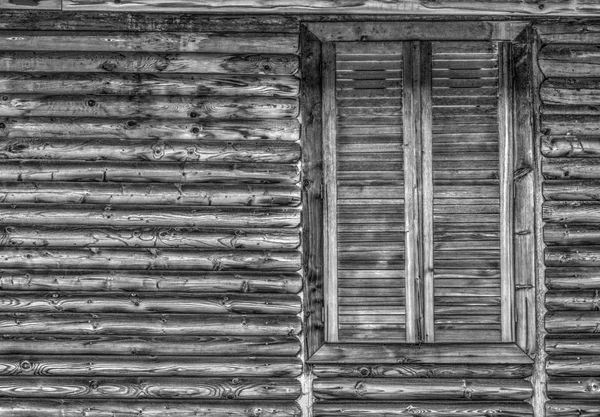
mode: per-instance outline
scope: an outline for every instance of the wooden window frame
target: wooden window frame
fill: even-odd
[[[301,25],[301,111],[303,146],[303,262],[305,277],[305,339],[308,363],[478,363],[531,364],[535,346],[535,255],[534,156],[533,123],[524,124],[524,120],[532,121],[533,69],[531,58],[532,29],[525,21],[387,22],[316,22]],[[327,295],[336,294],[335,280],[326,280],[327,271],[336,270],[336,237],[324,233],[326,224],[335,222],[335,210],[326,210],[335,190],[331,179],[335,163],[324,164],[324,155],[335,155],[335,140],[324,140],[325,136],[335,137],[335,98],[321,94],[326,90],[331,90],[335,81],[335,42],[394,41],[415,46],[433,41],[500,41],[499,60],[510,60],[515,50],[519,64],[517,72],[505,71],[499,64],[499,91],[512,93],[499,95],[500,140],[500,157],[512,164],[501,164],[501,223],[505,225],[501,234],[501,268],[506,276],[502,279],[501,296],[515,303],[502,302],[502,343],[427,343],[427,331],[434,321],[425,322],[416,329],[407,330],[407,343],[339,343],[326,340],[336,340],[337,328],[329,318],[338,298]],[[419,221],[423,211],[431,210],[431,202],[423,201],[407,210],[406,221]],[[413,267],[425,269],[418,285],[432,286],[431,258]],[[407,151],[419,153],[431,145],[431,138],[424,137],[424,143],[416,143]],[[417,129],[421,126],[404,126],[404,132]],[[519,115],[513,126],[513,115],[518,108]],[[418,306],[431,304],[434,300],[425,300]],[[427,117],[419,117],[420,124],[427,123]],[[415,106],[403,106],[403,112],[408,111]],[[507,85],[520,88],[503,88]],[[425,336],[416,336],[421,331]],[[430,163],[426,156],[424,163]]]

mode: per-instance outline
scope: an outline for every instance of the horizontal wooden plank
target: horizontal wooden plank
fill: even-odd
[[[299,232],[274,230],[238,230],[232,231],[208,229],[166,228],[141,228],[135,229],[113,228],[93,228],[53,227],[43,226],[34,228],[30,227],[6,226],[0,236],[0,247],[61,247],[76,248],[107,247],[114,248],[118,247],[131,248],[170,248],[219,250],[220,249],[233,250],[293,250],[300,246]]]
[[[336,362],[348,364],[396,364],[400,363],[423,364],[479,364],[502,363],[506,365],[513,364],[529,364],[533,363],[532,359],[525,355],[521,349],[512,344],[495,344],[465,343],[460,345],[438,343],[434,344],[413,345],[409,344],[381,344],[375,345],[353,344],[326,344],[307,361],[312,364],[318,364]]]
[[[527,381],[519,380],[489,379],[419,379],[373,379],[337,378],[333,380],[320,378],[313,381],[314,396],[319,400],[342,400],[359,399],[363,401],[437,400],[462,400],[469,398],[474,401],[489,400],[499,401],[506,400],[524,400],[530,397],[532,393],[531,384]],[[465,385],[468,386],[468,394],[465,393]]]
[[[567,136],[545,136],[542,138],[541,149],[543,155],[547,157],[575,157],[579,158],[596,157],[600,156],[600,137],[592,136],[579,136],[569,135]]]
[[[265,356],[295,356],[300,350],[300,343],[296,336],[290,335],[268,335],[264,333],[258,336],[201,336],[179,335],[175,336],[155,335],[150,336],[118,335],[104,335],[64,334],[60,329],[50,335],[29,333],[24,335],[4,334],[0,337],[0,354],[7,355],[89,355],[118,356],[123,355],[133,357],[140,355],[161,356],[232,356],[236,357]]]
[[[597,336],[591,335],[548,335],[545,340],[545,351],[551,355],[600,355],[600,340]]]
[[[204,399],[253,400],[264,398],[271,400],[292,400],[299,396],[301,392],[300,384],[298,380],[290,378],[273,378],[269,379],[239,378],[232,379],[216,378],[185,378],[163,377],[146,377],[137,379],[115,378],[97,378],[91,381],[87,378],[65,377],[19,377],[11,376],[9,380],[0,376],[0,395],[16,398],[87,398],[110,399],[191,399],[200,400]]]
[[[548,333],[597,333],[600,322],[600,311],[554,311],[546,314],[545,319],[545,327]]]
[[[226,182],[249,183],[299,183],[299,168],[297,164],[245,163],[179,162],[151,162],[91,161],[87,162],[81,161],[10,160],[4,161],[0,167],[0,182],[36,181],[64,181],[127,182],[150,183],[154,182],[169,183],[205,183]]]
[[[56,355],[11,355],[9,356],[0,356],[0,376],[30,376],[34,377],[47,376],[51,377],[78,376],[99,377],[103,376],[154,377],[158,376],[171,377],[219,377],[223,375],[239,377],[295,377],[300,374],[302,365],[300,361],[294,358],[280,358],[276,357],[260,358],[204,357],[179,356],[173,357],[135,356],[85,356],[67,357]]]
[[[237,95],[248,96],[293,97],[298,96],[299,84],[299,79],[289,75],[273,75],[267,76],[253,75],[183,74],[168,74],[88,73],[63,73],[1,72],[0,77],[0,91],[5,94],[14,94],[31,93],[49,95],[62,95],[66,90],[75,95],[150,95],[154,96],[169,95],[212,95],[233,96]]]
[[[49,204],[18,205],[0,205],[0,217],[4,224],[23,225],[55,225],[110,226],[145,227],[149,225],[156,227],[162,226],[169,227],[268,227],[298,227],[300,220],[300,211],[295,209],[239,208],[219,208],[207,207],[193,208],[175,207],[166,212],[162,206],[145,206],[121,208],[105,207],[85,204],[73,206],[63,205],[58,206]]]
[[[575,290],[600,289],[600,268],[587,268],[583,267],[563,268],[558,267],[556,268],[546,268],[546,285],[551,289],[564,289]]]
[[[295,206],[300,205],[300,188],[296,185],[258,184],[217,186],[219,185],[154,183],[150,184],[129,183],[69,182],[0,182],[0,202],[16,204],[49,203],[60,204],[108,204],[112,206],[129,205],[140,206],[157,205],[182,206],[252,206],[256,207]]]
[[[225,292],[236,293],[298,293],[302,287],[301,275],[292,273],[260,272],[256,273],[248,272],[224,272],[220,271],[210,272],[186,271],[177,270],[169,271],[103,271],[75,269],[67,270],[0,269],[0,288],[4,291],[56,291],[143,292],[159,293],[172,292],[200,293],[204,294]]]
[[[20,30],[80,30],[148,32],[167,32],[171,31],[196,32],[223,32],[221,31],[295,33],[299,31],[297,17],[271,14],[257,16],[253,15],[208,15],[173,13],[148,14],[144,13],[119,13],[98,11],[94,12],[75,12],[69,11],[55,12],[33,11],[16,11],[4,10],[0,22],[0,29]]]
[[[596,201],[600,200],[600,181],[586,180],[567,180],[548,180],[543,182],[543,195],[546,200],[555,201]]]
[[[37,11],[40,10],[62,10],[62,2],[59,0],[36,0],[32,2],[23,2],[11,0],[3,0],[0,4],[0,8],[9,10],[13,9],[26,10],[33,10]]]
[[[593,77],[598,75],[597,66],[600,65],[600,54],[597,50],[594,45],[578,44],[551,44],[543,47],[539,54],[539,63],[541,70],[546,77]]]
[[[514,403],[466,402],[457,401],[443,402],[412,402],[362,403],[354,401],[349,402],[319,403],[314,404],[315,414],[320,417],[362,417],[371,415],[400,416],[413,416],[417,413],[423,415],[450,415],[458,417],[464,417],[482,415],[486,415],[513,417],[526,417],[533,416],[533,410],[531,405],[523,403]]]
[[[99,160],[132,161],[207,162],[245,162],[290,163],[297,162],[300,158],[300,148],[298,144],[290,142],[274,143],[270,141],[231,141],[226,143],[214,141],[204,141],[200,143],[193,143],[188,140],[142,140],[120,139],[92,139],[21,138],[17,139],[0,139],[0,158],[8,159],[78,160],[95,161]]]
[[[285,118],[295,118],[298,114],[298,103],[296,99],[290,98],[262,97],[233,97],[147,96],[93,96],[65,96],[30,94],[3,95],[6,100],[0,100],[0,117],[68,117],[135,118],[176,119],[180,118],[203,119],[237,119],[250,118],[254,119]]]
[[[109,249],[89,248],[76,250],[66,249],[8,248],[0,248],[0,268],[39,268],[43,269],[64,268],[113,269],[139,269],[143,270],[152,269],[174,269],[206,271],[219,270],[265,270],[287,272],[298,271],[301,267],[300,252],[279,252],[233,251],[228,252],[164,249],[133,250],[129,249]]]
[[[598,203],[589,201],[549,201],[543,204],[543,217],[546,222],[553,223],[584,223],[595,224],[600,222],[600,212]]]
[[[545,408],[547,417],[576,417],[588,415],[592,416],[595,414],[600,413],[600,408],[597,401],[591,401],[587,402],[580,400],[575,402],[569,401],[548,401]]]
[[[600,34],[596,25],[589,22],[549,22],[536,25],[536,30],[540,37],[540,39],[544,44],[565,43],[581,44],[596,43],[600,43]]]
[[[551,357],[548,358],[546,365],[546,370],[550,376],[569,377],[579,376],[583,377],[597,375],[600,373],[600,356],[570,357]]]
[[[598,123],[598,115],[580,114],[551,114],[549,115],[542,115],[541,120],[541,128],[544,133],[550,135],[594,135],[596,136],[600,134],[600,123]]]
[[[600,380],[594,377],[582,378],[570,378],[550,377],[547,384],[547,394],[550,399],[593,400],[599,401],[600,396]]]
[[[321,378],[357,378],[361,377],[378,378],[489,378],[523,379],[531,375],[533,368],[529,365],[479,365],[465,364],[449,365],[423,364],[369,365],[321,364],[315,364],[312,369],[316,377]]]
[[[34,118],[0,118],[0,137],[17,138],[68,138],[91,139],[101,138],[108,139],[147,139],[152,138],[164,140],[174,139],[179,140],[190,139],[199,141],[208,140],[222,140],[227,141],[254,140],[294,141],[299,140],[299,122],[294,119],[268,120],[222,120],[218,121],[208,120],[185,121],[180,119],[168,120],[139,118],[125,121],[111,119],[89,118]]]
[[[600,99],[600,81],[596,78],[553,78],[545,80],[540,89],[540,96],[543,104],[583,105],[595,105]]]
[[[600,226],[593,224],[549,224],[544,227],[543,236],[544,234],[544,242],[548,245],[562,245],[566,246],[571,245],[596,245],[600,244]]]
[[[291,75],[298,72],[298,57],[294,55],[266,54],[205,54],[185,52],[181,53],[107,52],[45,52],[40,51],[32,52],[0,52],[0,71],[19,72],[64,72],[89,73],[93,72],[164,73],[196,73],[241,74]]]
[[[262,413],[266,416],[295,417],[299,414],[300,410],[296,403],[290,400],[287,402],[255,401],[251,404],[240,402],[222,402],[174,400],[164,399],[160,400],[144,399],[140,401],[124,400],[96,400],[92,399],[78,400],[71,399],[65,400],[37,399],[27,399],[21,398],[17,400],[0,400],[0,413],[7,417],[24,417],[33,412],[49,417],[78,417],[85,413],[89,414],[91,409],[98,417],[117,413],[125,415],[132,413],[140,417],[180,417],[186,415],[205,416],[226,415],[230,417],[252,417]]]
[[[212,32],[198,32],[194,33],[186,32],[115,32],[73,31],[58,32],[54,31],[0,31],[0,51],[57,51],[140,52],[144,51],[155,52],[190,52],[213,53],[246,53],[294,54],[298,51],[298,36],[294,34],[276,33]]]
[[[295,316],[231,315],[147,314],[143,315],[113,314],[107,313],[90,315],[65,313],[36,313],[32,314],[0,314],[0,329],[3,335],[60,334],[69,334],[82,336],[89,335],[155,335],[184,336],[238,336],[285,335],[299,334],[301,330],[299,318]]]
[[[552,267],[566,267],[570,266],[574,267],[583,266],[581,267],[592,266],[590,267],[600,266],[600,247],[594,246],[557,246],[553,247],[547,247],[545,250],[544,257],[546,265]]]
[[[345,22],[317,22],[308,24],[309,29],[322,41],[363,41],[367,39],[371,41],[397,41],[418,39],[440,41],[470,41],[493,40],[512,40],[526,25],[522,22],[475,22],[445,21],[432,23],[428,22],[408,22],[398,25],[392,22],[373,22],[367,21],[353,24]],[[383,1],[368,1],[355,5],[348,5],[355,12],[371,12],[375,9],[380,13],[416,13],[424,11],[421,7],[431,12],[432,7],[417,1],[409,1],[398,4],[390,4]],[[467,6],[464,2],[451,1],[434,6],[438,13],[453,14],[450,10],[464,7],[474,13],[473,7],[485,7],[485,4]],[[339,2],[331,1],[320,6],[325,8],[336,5],[334,12],[338,13],[342,12]],[[497,3],[491,3],[487,9],[479,9],[482,11],[487,10],[489,14]],[[68,0],[74,3],[88,0]],[[317,6],[313,11],[319,10]]]
[[[160,294],[142,294],[71,292],[54,292],[50,294],[36,292],[32,293],[3,291],[0,297],[0,312],[7,313],[52,313],[56,312],[75,313],[121,313],[136,314],[159,313],[216,314],[289,314],[294,315],[300,313],[300,299],[296,295],[236,294],[223,294],[205,295],[161,292]]]

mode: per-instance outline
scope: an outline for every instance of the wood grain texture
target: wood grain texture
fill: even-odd
[[[294,55],[250,54],[241,55],[237,54],[162,53],[154,53],[132,52],[128,53],[106,52],[0,52],[0,71],[19,72],[62,72],[89,73],[93,72],[126,73],[196,73],[241,74],[290,75],[297,73],[298,68],[298,58]]]
[[[58,312],[73,313],[121,313],[136,314],[159,313],[206,314],[258,314],[295,315],[300,312],[300,299],[297,295],[235,294],[226,294],[204,295],[182,293],[140,294],[136,293],[128,294],[118,293],[54,292],[50,294],[37,292],[4,292],[0,297],[0,312],[9,313],[54,313]]]
[[[550,357],[547,363],[547,370],[549,375],[560,377],[571,377],[580,376],[585,377],[591,375],[598,375],[600,368],[600,358],[597,356],[588,356],[584,357]]]
[[[9,10],[13,9],[24,10],[62,10],[62,0],[2,0],[0,3],[0,9],[5,9]]]
[[[383,0],[365,0],[349,2],[336,0],[321,0],[317,2],[308,0],[303,0],[291,3],[287,0],[252,0],[242,5],[235,1],[231,0],[208,4],[199,4],[191,1],[177,2],[160,2],[153,0],[131,0],[120,3],[101,2],[88,0],[66,0],[63,4],[63,9],[68,11],[72,10],[155,11],[207,12],[264,13],[284,12],[289,13],[336,13],[357,14],[361,13],[384,14],[390,13],[403,14],[430,14],[434,13],[456,15],[500,14],[523,15],[551,15],[564,13],[579,15],[596,15],[597,9],[593,3],[586,3],[580,0],[576,3],[559,0],[550,0],[544,3],[543,7],[520,0],[515,0],[495,2],[445,0],[434,4],[420,0],[410,0],[399,3],[390,3]],[[584,3],[578,7],[579,2]]]
[[[580,267],[570,268],[558,268],[548,268],[546,272],[546,285],[552,289],[568,289],[575,290],[579,289],[583,290],[592,289],[600,289],[600,269]]]
[[[598,333],[600,325],[600,313],[597,311],[555,311],[546,314],[546,330],[550,333]]]
[[[508,400],[525,400],[531,396],[532,388],[530,383],[522,380],[466,379],[438,379],[434,380],[422,379],[344,379],[340,378],[335,380],[317,379],[313,382],[314,395],[319,400],[343,400],[382,401],[423,400],[484,400],[493,400],[497,401]]]
[[[273,357],[257,358],[205,357],[201,358],[188,356],[163,357],[145,356],[125,357],[121,356],[80,356],[76,357],[48,356],[0,356],[0,376],[30,376],[34,377],[53,376],[113,376],[117,377],[125,373],[130,377],[160,376],[169,377],[218,377],[224,375],[232,377],[252,377],[256,378],[271,377],[284,377],[289,378],[298,376],[301,372],[301,361],[294,359]]]
[[[143,32],[139,33],[119,32],[69,31],[62,32],[47,31],[0,31],[0,51],[41,51],[45,50],[64,51],[126,52],[130,51],[139,52],[143,51],[152,52],[245,53],[296,54],[298,47],[298,35],[281,33],[205,32],[192,33],[188,32]]]
[[[292,316],[230,315],[146,314],[141,316],[125,315],[118,313],[87,314],[65,313],[32,313],[30,314],[0,314],[0,328],[3,335],[16,335],[25,336],[33,334],[53,335],[62,333],[81,336],[88,335],[156,335],[185,336],[189,335],[202,336],[229,336],[292,335],[301,333],[299,317]]]
[[[229,185],[225,187],[217,185],[205,185],[173,183],[175,184],[155,183],[148,184],[132,183],[62,182],[17,182],[0,182],[0,203],[27,204],[42,203],[72,205],[81,204],[101,204],[115,206],[156,206],[160,205],[177,206],[238,206],[261,207],[297,207],[300,203],[300,187],[296,185],[286,186],[276,185]]]
[[[7,378],[0,378],[0,396],[18,398],[87,398],[110,399],[191,399],[201,400],[219,399],[232,400],[255,400],[268,396],[272,400],[293,400],[301,393],[299,381],[285,378],[269,379],[237,378],[227,379],[157,377],[125,378],[95,378],[91,381],[87,378],[65,377],[13,377]]]
[[[547,417],[569,417],[592,416],[600,412],[600,407],[598,407],[597,401],[593,401],[587,402],[579,400],[575,403],[568,401],[560,401],[550,401],[546,403],[546,413]]]
[[[202,141],[220,140],[227,141],[250,140],[295,141],[299,140],[300,134],[300,127],[298,121],[294,119],[272,120],[201,120],[187,121],[179,119],[169,120],[156,120],[144,118],[131,119],[127,121],[96,118],[3,118],[0,125],[0,137],[15,138],[32,138],[65,139],[69,138],[90,139],[125,139],[186,140]]]
[[[142,417],[185,417],[190,415],[207,417],[218,415],[225,415],[229,417],[254,417],[258,415],[269,417],[300,417],[300,408],[292,401],[285,402],[267,401],[255,401],[250,404],[231,402],[225,404],[221,401],[212,402],[204,401],[168,400],[164,399],[160,400],[145,399],[141,400],[117,401],[88,399],[84,400],[71,399],[67,400],[35,399],[24,399],[14,400],[0,399],[0,412],[7,417],[30,417],[32,412],[49,417],[79,417],[86,414],[90,417],[110,417],[116,415],[134,415]]]
[[[297,100],[286,98],[246,97],[211,97],[165,96],[99,96],[95,97],[61,96],[30,94],[4,95],[7,100],[0,101],[0,117],[79,117],[181,119],[191,118],[192,120],[205,119],[234,119],[255,118],[259,119],[280,118],[295,118],[299,110]]]
[[[0,274],[0,289],[7,291],[66,291],[129,292],[160,293],[165,292],[208,293],[230,292],[237,293],[298,293],[302,287],[301,275],[293,273],[261,272],[224,272],[220,271],[206,272],[174,270],[166,271],[101,271],[76,269],[55,271],[49,270],[13,269],[1,269]]]
[[[64,94],[64,90],[70,90],[70,94],[117,95],[152,96],[175,95],[191,96],[198,95],[294,97],[298,94],[298,78],[290,75],[248,75],[240,74],[228,75],[206,74],[170,74],[110,73],[42,73],[20,72],[5,72],[0,74],[0,88],[3,93],[8,94],[34,93],[38,94],[59,95]]]
[[[548,397],[551,399],[564,399],[597,401],[600,396],[600,380],[594,377],[580,378],[573,378],[551,377],[548,382]]]
[[[568,335],[548,336],[545,342],[545,350],[552,355],[578,356],[583,355],[600,355],[600,344],[597,335],[580,334],[578,335]]]
[[[63,249],[11,248],[0,248],[0,267],[7,268],[26,268],[59,269],[65,268],[116,269],[142,270],[155,269],[163,270],[174,269],[205,271],[223,271],[244,269],[256,271],[260,270],[290,272],[298,271],[301,267],[299,252],[281,252],[231,251],[227,252],[215,251],[182,250],[166,249],[150,249],[142,251],[127,249],[103,249],[95,247],[83,250]]]
[[[313,365],[313,373],[319,378],[390,378],[457,378],[461,377],[472,378],[522,379],[531,375],[532,367],[528,365],[483,365],[461,364],[452,365],[418,364],[363,365],[323,364]]]
[[[294,356],[300,352],[300,343],[295,335],[275,335],[243,336],[236,335],[222,336],[199,336],[179,335],[175,336],[155,335],[85,335],[79,334],[71,335],[58,332],[49,335],[29,333],[24,335],[7,334],[0,337],[0,354],[9,355],[20,354],[35,355],[118,355],[183,356],[275,356],[279,357]]]
[[[314,407],[316,415],[320,417],[328,417],[341,416],[345,417],[386,416],[413,416],[417,415],[438,416],[454,416],[458,417],[479,416],[510,417],[523,417],[532,416],[533,412],[530,405],[523,403],[512,403],[468,402],[455,401],[449,402],[412,402],[369,403],[369,404],[353,402],[317,403]]]

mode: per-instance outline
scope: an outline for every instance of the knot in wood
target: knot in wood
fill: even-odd
[[[6,128],[6,124],[4,123],[0,123],[0,129],[2,129]]]
[[[235,394],[231,392],[230,392],[225,395],[226,400],[227,399],[232,400],[236,398]]]
[[[8,99],[8,96],[2,96],[2,101],[8,101],[9,97]]]
[[[20,362],[20,368],[24,371],[30,371],[33,367],[33,366],[30,361],[24,360]]]
[[[363,377],[371,376],[370,375],[372,370],[367,367],[360,367],[358,370],[359,374]]]
[[[96,101],[94,100],[88,100],[87,105],[90,107],[94,107],[96,105]]]

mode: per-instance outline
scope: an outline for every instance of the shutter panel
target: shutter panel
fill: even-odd
[[[337,162],[335,172],[337,179],[337,257],[339,341],[355,340],[405,342],[404,203],[402,123],[402,44],[397,42],[375,43],[350,43],[336,43],[336,78],[335,82],[337,127]]]
[[[433,74],[432,85],[433,121],[434,239],[435,342],[497,342],[501,340],[500,206],[499,129],[498,118],[498,44],[487,42],[433,42]]]

